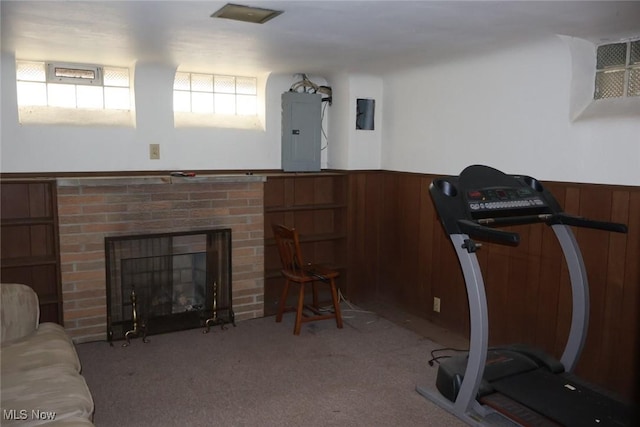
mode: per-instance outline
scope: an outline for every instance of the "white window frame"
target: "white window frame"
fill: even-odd
[[[227,115],[238,116],[253,116],[257,115],[258,86],[258,77],[229,75],[184,71],[176,71],[176,77],[180,74],[185,74],[189,76],[189,89],[175,88],[175,77],[174,80],[174,112],[192,113],[201,114]],[[212,99],[211,112],[200,113],[194,110],[194,105],[193,100],[194,94],[212,94]],[[216,96],[234,96],[234,113],[222,112],[216,111]],[[255,104],[254,112],[250,114],[246,114],[238,113],[238,96],[246,96],[253,97]],[[206,77],[210,77],[213,81],[211,90],[200,90],[194,89],[192,84],[193,76]],[[176,110],[175,105],[175,97],[176,93],[189,94],[190,104],[189,111],[180,110]],[[248,93],[238,92],[237,83],[237,79],[251,79],[255,82],[254,93]],[[221,78],[223,79],[234,78],[234,90],[224,92],[216,90],[215,81]]]
[[[124,127],[135,127],[134,103],[131,71],[128,67],[46,61],[16,59],[16,70],[20,63],[32,63],[38,65],[45,74],[33,79],[23,78],[16,71],[16,83],[18,87],[18,116],[20,124],[60,124],[80,126],[102,125]],[[20,83],[40,84],[44,86],[43,103],[33,104],[25,104],[20,102]],[[74,102],[59,106],[50,97],[50,93],[56,86],[65,87],[73,87],[74,97]],[[102,91],[101,97],[87,106],[78,105],[80,87],[92,86]],[[93,73],[94,78],[87,79],[69,76],[55,76],[55,68],[66,68],[70,70],[87,71]],[[111,84],[104,85],[105,69],[112,69],[122,73],[122,85],[117,79]],[[107,94],[106,89],[110,89],[115,98],[106,99]],[[117,96],[118,89],[127,89]],[[87,91],[83,90],[85,97]],[[125,69],[127,75],[125,80]]]
[[[174,127],[179,128],[226,128],[256,130],[265,131],[265,108],[264,104],[265,100],[264,87],[266,76],[248,76],[224,74],[219,74],[208,72],[198,72],[178,69],[174,77],[173,96]],[[217,93],[224,95],[233,95],[237,100],[237,96],[253,96],[255,101],[254,111],[249,114],[238,114],[236,103],[234,114],[216,112],[215,107],[206,112],[193,112],[192,94],[204,94],[205,92],[191,90],[191,75],[204,76],[210,76],[214,82],[214,90],[205,93],[213,95],[213,105],[215,105],[215,97]],[[255,83],[253,93],[238,92],[236,84],[233,92],[215,92],[215,77],[242,79],[252,79]],[[189,111],[176,109],[175,97],[176,92],[189,93]],[[177,73],[189,74],[189,90],[178,88],[176,81]]]

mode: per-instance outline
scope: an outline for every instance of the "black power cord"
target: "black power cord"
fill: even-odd
[[[448,347],[443,348],[435,349],[430,352],[431,356],[431,358],[428,362],[429,366],[434,366],[434,363],[440,363],[439,360],[445,358],[449,358],[453,356],[451,355],[444,355],[436,356],[436,353],[445,351],[460,352],[468,352],[468,349],[460,349]]]

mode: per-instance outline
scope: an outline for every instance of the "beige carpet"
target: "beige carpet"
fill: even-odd
[[[272,317],[239,322],[237,326],[222,330],[218,327],[204,335],[200,329],[152,336],[146,345],[137,338],[129,348],[122,348],[119,341],[111,348],[105,341],[77,345],[84,373],[96,403],[95,424],[99,427],[122,426],[403,426],[460,426],[464,424],[415,392],[416,383],[435,382],[436,367],[428,367],[429,351],[441,346],[411,331],[368,312],[350,311],[344,306],[345,327],[339,331],[332,320],[304,324],[300,337],[292,335],[293,314],[286,315],[283,323],[277,324]]]

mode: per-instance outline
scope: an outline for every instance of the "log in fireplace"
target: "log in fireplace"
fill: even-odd
[[[207,333],[213,325],[235,324],[232,306],[231,261],[231,228],[179,232],[105,237],[107,288],[107,336],[110,343],[114,340],[126,340],[123,346],[129,345],[131,338],[139,337],[146,343],[149,335],[200,327]]]

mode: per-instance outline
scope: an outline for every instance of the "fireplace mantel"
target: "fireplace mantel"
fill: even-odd
[[[105,237],[131,234],[192,231],[223,227],[232,229],[233,305],[237,321],[263,316],[264,310],[264,176],[245,174],[211,175],[188,177],[161,175],[137,176],[104,176],[57,178],[57,206],[58,210],[61,277],[65,327],[76,342],[106,340],[106,284],[104,242]]]
[[[264,182],[267,177],[260,175],[235,174],[221,175],[201,175],[190,177],[160,175],[138,176],[96,177],[62,178],[57,178],[57,183],[58,187],[95,186],[139,185],[162,184],[183,184],[206,183],[237,183]]]

